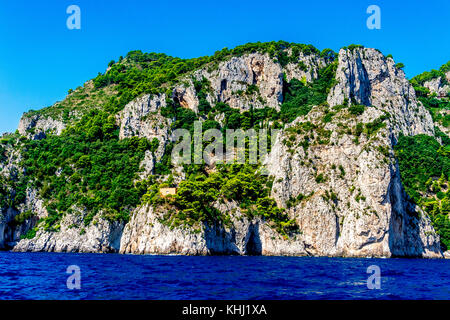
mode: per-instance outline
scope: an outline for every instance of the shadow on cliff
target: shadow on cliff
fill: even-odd
[[[262,244],[259,232],[259,225],[260,224],[256,223],[255,224],[251,224],[248,231],[249,231],[248,238],[246,243],[245,250],[247,255],[261,255],[262,253]]]
[[[406,193],[402,184],[399,171],[398,162],[390,168],[392,179],[389,184],[387,196],[384,202],[390,202],[391,206],[391,216],[388,233],[389,237],[389,247],[392,257],[430,257],[430,254],[436,257],[442,256],[440,244],[433,235],[426,235],[422,229],[423,220],[422,215],[425,215],[417,205],[412,202]]]
[[[205,225],[205,242],[210,254],[215,255],[262,255],[262,244],[259,232],[259,222],[249,224],[246,230],[238,230],[234,227],[227,229],[222,225],[217,224],[213,226]]]
[[[4,219],[0,226],[0,250],[11,250],[22,238],[26,237],[29,231],[37,224],[38,220],[37,216],[27,217],[21,220],[15,218],[19,216],[20,212],[12,208],[8,208],[3,214]]]

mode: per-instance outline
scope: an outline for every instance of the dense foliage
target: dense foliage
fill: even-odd
[[[11,168],[9,171],[9,175],[4,176],[0,174],[0,211],[9,208],[17,209],[21,203],[25,200],[26,196],[27,182],[25,176],[15,168]],[[7,161],[7,149],[11,150],[17,147],[21,140],[25,140],[23,137],[19,139],[19,134],[9,134],[4,136],[0,141],[0,161]]]
[[[283,103],[281,106],[281,119],[285,122],[291,122],[299,116],[308,114],[313,105],[319,105],[325,103],[330,89],[335,84],[335,80],[334,76],[337,68],[337,63],[331,63],[326,67],[319,70],[319,77],[311,83],[302,82],[294,78],[289,82],[284,81],[284,95]]]
[[[155,151],[157,145],[144,139],[131,138],[122,141],[118,139],[118,129],[115,124],[114,115],[130,101],[143,93],[167,93],[167,106],[160,111],[163,116],[174,119],[171,129],[186,128],[192,133],[194,121],[203,118],[203,129],[216,128],[225,133],[226,129],[259,129],[279,128],[301,115],[306,115],[313,106],[325,103],[328,91],[334,83],[336,53],[327,48],[321,52],[312,46],[279,41],[266,43],[251,43],[231,49],[225,48],[212,56],[193,59],[179,59],[162,54],[133,51],[116,61],[111,61],[106,72],[93,79],[92,90],[87,87],[69,91],[67,102],[53,107],[62,110],[63,119],[68,120],[72,114],[66,103],[79,109],[86,104],[100,105],[92,110],[85,108],[81,119],[73,124],[59,136],[50,135],[44,140],[23,142],[23,164],[26,169],[26,175],[17,190],[25,191],[28,184],[37,188],[44,199],[49,215],[42,223],[47,230],[58,230],[61,217],[66,213],[81,211],[86,226],[100,211],[105,218],[127,220],[129,211],[140,203],[143,194],[146,201],[161,203],[159,188],[166,185],[173,185],[172,166],[170,156],[172,144],[166,145],[163,157],[155,166],[153,176],[142,182],[134,183],[145,150]],[[176,99],[172,100],[170,92],[174,84],[194,70],[205,66],[210,70],[231,57],[257,52],[264,53],[283,66],[296,62],[301,70],[307,71],[306,65],[298,60],[299,55],[317,54],[331,65],[318,71],[319,77],[311,83],[294,79],[283,87],[284,102],[280,112],[270,108],[255,109],[250,105],[248,111],[240,112],[224,103],[210,104],[206,98],[211,86],[205,78],[199,81],[192,79],[199,102],[198,113],[182,107]],[[279,232],[286,235],[296,230],[296,226],[269,196],[271,181],[258,173],[258,166],[242,165],[221,165],[216,173],[206,173],[205,166],[186,166],[187,179],[179,184],[179,189],[172,204],[177,210],[166,222],[172,221],[172,226],[197,222],[228,223],[231,216],[218,212],[213,206],[214,201],[236,201],[243,213],[250,217],[257,215],[271,222]],[[249,85],[243,95],[259,94],[257,85]],[[216,116],[224,114],[222,126],[215,120]],[[22,201],[24,197],[20,194],[17,201]]]
[[[425,209],[430,216],[434,226],[441,237],[441,242],[444,249],[450,248],[450,221],[449,217],[450,211],[449,177],[450,173],[450,144],[442,145],[432,137],[424,135],[418,135],[412,137],[400,136],[398,143],[395,147],[396,154],[398,159],[403,183],[408,194],[416,204]]]
[[[418,97],[418,98],[431,114],[434,122],[440,124],[444,127],[449,128],[450,126],[450,99],[438,99],[432,95],[426,96],[422,96]]]
[[[151,143],[145,139],[134,138],[118,140],[118,129],[115,124],[113,117],[104,112],[95,110],[82,118],[76,125],[69,128],[59,136],[49,136],[45,139],[36,141],[27,141],[24,146],[23,159],[22,165],[26,168],[26,178],[40,190],[41,196],[45,199],[49,216],[45,222],[45,228],[58,230],[58,222],[64,213],[73,211],[75,207],[88,212],[84,219],[85,224],[89,224],[92,219],[100,210],[105,217],[112,220],[120,219],[127,220],[129,211],[139,203],[140,197],[145,190],[139,190],[133,182],[145,151],[151,148]]]
[[[0,210],[4,210],[5,209],[9,206],[10,202],[9,203],[10,196],[10,192],[7,187],[7,183],[6,179],[2,176],[0,176]]]
[[[423,86],[425,82],[441,77],[441,85],[449,84],[445,74],[450,71],[450,61],[441,66],[439,70],[433,70],[429,72],[425,72],[411,79],[410,81],[414,88],[418,99],[430,113],[436,125],[447,128],[450,128],[450,92],[447,93],[447,97],[437,97],[437,93],[431,93],[429,89]],[[436,127],[436,135],[442,139],[445,145],[449,138],[449,137],[440,130],[439,127]]]

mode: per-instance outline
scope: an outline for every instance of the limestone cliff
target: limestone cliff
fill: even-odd
[[[10,210],[3,214],[0,224],[0,244],[17,251],[96,252],[114,252],[140,254],[183,254],[196,255],[219,254],[307,255],[320,256],[377,257],[410,256],[433,258],[442,257],[438,236],[432,226],[426,213],[412,203],[404,191],[397,161],[392,150],[400,135],[434,135],[434,124],[430,114],[416,98],[415,92],[402,70],[396,68],[394,61],[372,48],[341,49],[336,62],[326,60],[319,54],[298,54],[296,61],[283,64],[273,59],[266,53],[251,53],[231,58],[212,67],[207,65],[180,79],[167,94],[146,94],[129,103],[116,116],[120,139],[136,136],[159,140],[158,148],[153,153],[147,152],[141,166],[140,181],[154,173],[155,164],[161,161],[171,140],[171,127],[175,120],[164,116],[161,112],[168,104],[169,99],[198,114],[200,101],[194,81],[207,80],[206,99],[211,106],[221,102],[241,111],[268,107],[279,111],[283,102],[284,85],[294,78],[308,84],[317,79],[319,70],[332,63],[337,63],[334,83],[327,96],[327,103],[313,106],[310,112],[285,125],[277,136],[265,163],[269,175],[273,180],[271,195],[277,203],[299,227],[299,232],[289,236],[279,234],[269,222],[258,217],[250,218],[242,213],[239,205],[232,201],[213,204],[219,211],[230,213],[231,221],[228,225],[203,223],[198,229],[185,226],[168,226],[162,219],[169,209],[143,203],[132,210],[130,222],[110,222],[98,214],[88,226],[83,226],[83,218],[87,213],[83,208],[74,208],[76,212],[65,216],[59,224],[59,231],[45,231],[40,228],[30,240],[23,237],[36,222],[27,218],[22,226],[10,227],[14,217],[27,210],[35,211],[37,219],[48,215],[36,189],[28,189],[24,205],[15,212]],[[65,125],[57,120],[36,117],[23,117],[19,126],[19,133],[31,139],[44,139],[46,133],[60,134]],[[348,110],[353,105],[361,105],[361,112],[353,113]],[[441,90],[438,84],[428,84],[431,89]],[[185,178],[180,172],[175,181]]]

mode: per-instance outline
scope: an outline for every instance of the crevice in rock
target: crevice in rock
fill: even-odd
[[[338,215],[335,212],[335,217],[336,221],[335,222],[336,226],[336,230],[335,245],[336,246],[338,242],[340,236],[341,230],[340,226],[339,219]]]
[[[220,88],[220,94],[222,94],[222,92],[227,90],[227,81],[228,80],[224,79],[221,81]]]
[[[245,248],[245,253],[248,255],[261,255],[262,253],[262,245],[259,233],[259,225],[257,224],[251,224],[248,230],[249,234],[247,242]]]

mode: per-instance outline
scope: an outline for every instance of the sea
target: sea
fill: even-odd
[[[24,253],[0,252],[0,299],[5,300],[184,300],[302,300],[319,299],[323,300],[416,299],[450,299],[450,260],[436,259],[394,259],[305,257],[227,256],[176,256],[56,253]]]

